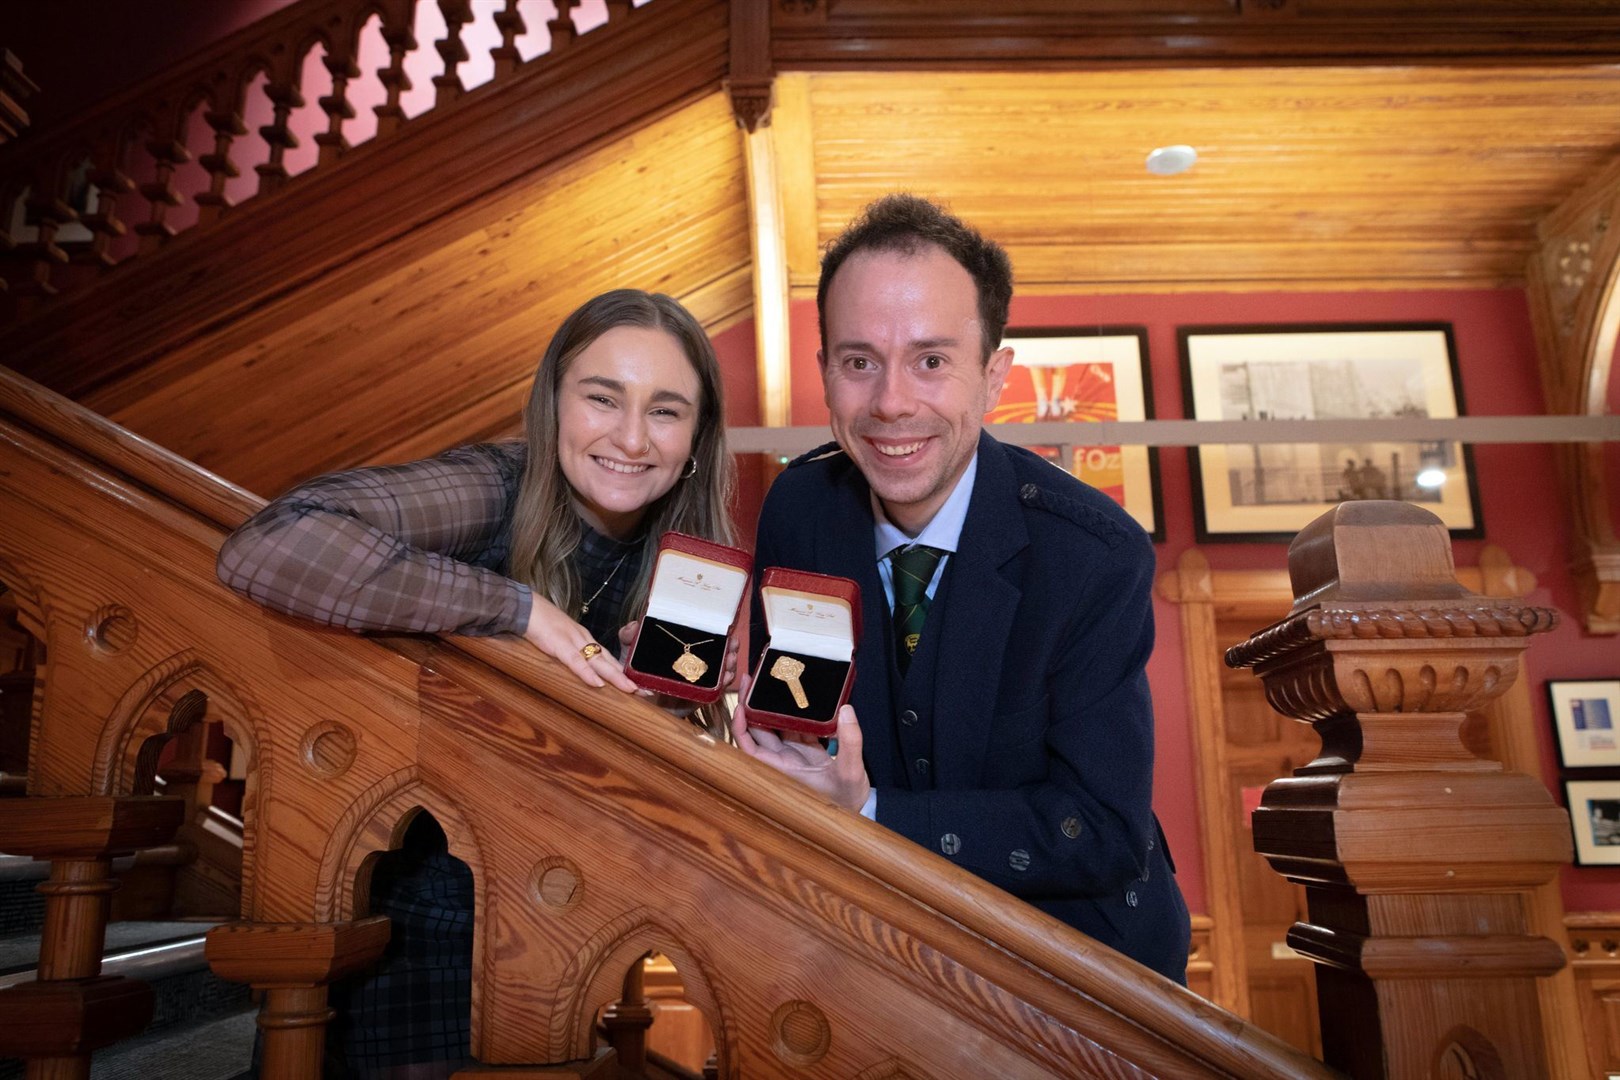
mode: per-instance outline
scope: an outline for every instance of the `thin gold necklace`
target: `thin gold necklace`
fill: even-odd
[[[579,617],[583,618],[587,613],[591,604],[595,602],[609,583],[613,580],[621,566],[635,549],[633,549],[624,553],[607,576],[588,599],[583,602],[579,610]]]

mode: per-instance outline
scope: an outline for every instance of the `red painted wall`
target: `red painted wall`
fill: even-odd
[[[1099,297],[1024,297],[1013,301],[1013,327],[1139,325],[1147,327],[1156,417],[1183,417],[1176,327],[1183,325],[1373,321],[1445,321],[1453,324],[1466,412],[1476,416],[1537,414],[1544,412],[1527,300],[1521,289],[1467,291],[1138,295]],[[1585,635],[1574,617],[1575,595],[1567,571],[1567,528],[1552,451],[1545,445],[1489,446],[1473,450],[1487,541],[1458,541],[1454,546],[1459,564],[1474,565],[1485,542],[1495,544],[1535,575],[1538,584],[1529,602],[1558,608],[1565,616],[1556,630],[1535,640],[1521,674],[1531,685],[1544,782],[1563,801],[1543,684],[1550,679],[1613,677],[1620,673],[1620,639]],[[1154,689],[1158,730],[1155,803],[1178,862],[1180,882],[1194,911],[1207,911],[1196,805],[1188,704],[1185,698],[1179,616],[1175,604],[1155,602],[1160,637],[1148,671]],[[1159,452],[1167,540],[1156,547],[1161,572],[1174,569],[1182,552],[1194,544],[1191,485],[1186,451],[1168,447]],[[792,307],[794,423],[826,423],[815,356],[818,340],[814,303],[802,300]],[[1569,868],[1563,874],[1563,893],[1569,911],[1620,909],[1620,869]],[[1285,544],[1212,544],[1202,549],[1216,569],[1265,569],[1286,567]],[[1611,381],[1611,412],[1620,393]]]

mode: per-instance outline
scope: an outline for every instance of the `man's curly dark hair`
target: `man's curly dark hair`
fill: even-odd
[[[832,279],[849,256],[862,251],[883,251],[913,256],[930,246],[941,248],[967,271],[975,283],[983,337],[982,362],[998,348],[1008,319],[1013,283],[1011,260],[1000,246],[935,203],[914,195],[898,193],[887,195],[870,204],[850,226],[828,246],[822,258],[817,300],[823,356],[827,350],[826,300]]]

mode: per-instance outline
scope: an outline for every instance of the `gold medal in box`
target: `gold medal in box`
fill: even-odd
[[[716,701],[725,690],[721,683],[726,652],[750,579],[752,557],[747,551],[669,531],[660,540],[646,609],[625,665],[626,674],[638,685],[674,696],[703,703]]]
[[[861,613],[859,585],[849,579],[774,567],[764,570],[760,580],[760,598],[768,639],[750,684],[747,706],[750,725],[827,736],[836,730],[836,713],[853,688],[854,654],[858,641]]]

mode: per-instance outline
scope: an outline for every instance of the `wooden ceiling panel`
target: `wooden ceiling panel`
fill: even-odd
[[[633,285],[686,299],[712,332],[735,320],[750,305],[748,225],[740,140],[724,96],[715,94],[493,202],[464,211],[454,237],[356,288],[332,290],[319,281],[219,338],[200,342],[165,367],[185,374],[115,385],[90,406],[252,490],[271,495],[305,475],[369,461],[414,456],[510,428],[524,400],[535,365],[556,326],[580,302],[610,288]]]
[[[825,243],[874,196],[897,189],[933,195],[1017,251],[1021,279],[1052,290],[1199,289],[1215,284],[1299,288],[1469,286],[1520,282],[1538,222],[1595,170],[1620,155],[1620,68],[1606,65],[1550,68],[1381,67],[994,73],[820,73],[808,75],[818,235]],[[1178,142],[1196,146],[1200,163],[1181,177],[1155,177],[1143,167],[1149,150]]]

